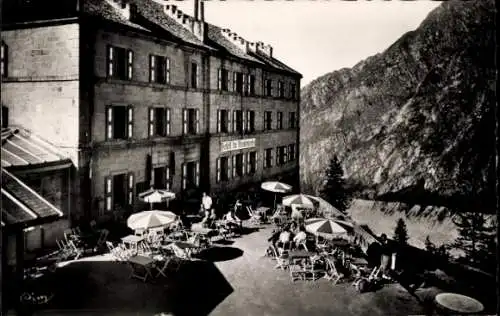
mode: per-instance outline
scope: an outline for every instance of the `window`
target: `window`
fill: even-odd
[[[118,139],[128,139],[133,137],[133,106],[108,106],[106,113],[106,136],[107,140]]]
[[[238,133],[243,133],[243,111],[239,110],[235,110],[234,112],[233,110],[233,132]]]
[[[108,71],[107,73],[108,77],[123,80],[131,80],[133,72],[133,60],[134,56],[133,51],[122,48],[112,46],[108,46],[107,63],[108,67]]]
[[[132,205],[134,201],[134,173],[124,173],[111,176],[105,178],[105,210],[110,211],[121,208],[125,207],[128,205]]]
[[[255,131],[255,111],[248,110],[246,113],[246,129],[247,133],[254,133]]]
[[[222,68],[218,70],[218,90],[224,91],[228,91],[229,83],[229,74],[228,70]]]
[[[199,86],[199,77],[198,64],[194,63],[192,63],[191,66],[191,87],[195,89],[197,89]]]
[[[292,161],[295,160],[296,156],[295,158],[295,144],[292,144],[288,145],[288,161]]]
[[[170,83],[170,59],[162,56],[150,55],[150,82],[165,84]]]
[[[9,122],[8,109],[7,107],[2,105],[1,108],[1,127],[3,128],[7,128],[9,126]]]
[[[234,72],[233,75],[233,91],[241,94],[242,92],[243,94],[243,74],[238,72]]]
[[[277,114],[277,129],[279,130],[283,129],[283,112],[278,111]]]
[[[264,168],[271,168],[272,166],[272,162],[273,158],[272,151],[274,149],[270,148],[266,148],[264,152]]]
[[[264,114],[264,130],[272,130],[272,112],[270,111],[265,111]]]
[[[241,154],[237,154],[234,156],[234,163],[235,175],[241,177],[244,175],[244,160],[243,162],[244,155],[240,153]]]
[[[291,83],[290,86],[290,98],[295,99],[296,99],[296,85],[295,83]]]
[[[217,133],[228,133],[229,119],[229,111],[227,110],[218,110],[217,115]]]
[[[250,152],[246,153],[247,155],[247,160],[246,158],[247,166],[247,174],[252,175],[256,173],[257,158],[255,150],[254,152]]]
[[[171,121],[170,110],[169,108],[151,107],[149,110],[149,136],[153,137],[156,136],[169,136],[171,132]]]
[[[255,76],[250,74],[247,76],[246,91],[246,95],[254,96],[255,94]]]
[[[273,96],[272,81],[271,79],[266,79],[265,84],[266,96],[271,97]]]
[[[199,109],[184,109],[183,112],[183,134],[198,134],[199,132]]]
[[[1,70],[1,77],[3,78],[8,76],[8,47],[2,40],[1,45],[1,62],[0,66]]]
[[[187,162],[189,163],[184,163],[182,166],[182,189],[185,189],[196,188],[199,186],[200,174],[200,163],[198,162]]]
[[[296,127],[296,120],[297,122],[296,113],[294,112],[289,112],[289,128],[291,129],[295,129]]]
[[[223,181],[227,181],[229,178],[229,161],[228,157],[221,157],[217,159],[216,166],[216,173],[217,173],[216,177],[216,182],[218,183]]]
[[[278,148],[277,146],[276,164],[277,165],[282,165],[286,164],[287,160],[287,146],[279,146]]]
[[[278,81],[278,90],[279,96],[280,98],[284,98],[284,86],[282,81]]]

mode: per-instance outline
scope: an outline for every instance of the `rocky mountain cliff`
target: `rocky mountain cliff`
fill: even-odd
[[[467,208],[488,212],[494,210],[495,166],[495,109],[496,105],[495,50],[495,3],[491,0],[481,1],[455,1],[445,2],[429,14],[417,29],[404,35],[385,51],[360,62],[351,69],[341,69],[318,78],[302,90],[301,117],[301,183],[303,191],[316,192],[323,182],[322,175],[333,153],[337,154],[342,164],[349,182],[363,197],[428,205],[440,205]]]

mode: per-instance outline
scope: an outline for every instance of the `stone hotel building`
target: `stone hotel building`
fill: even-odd
[[[202,189],[213,193],[235,190],[239,187],[269,179],[298,176],[300,74],[277,59],[271,46],[260,42],[250,42],[230,30],[205,22],[203,1],[194,1],[194,16],[186,15],[174,5],[162,5],[150,0],[54,0],[42,1],[4,0],[3,7],[1,64],[2,78],[2,124],[6,131],[36,136],[57,150],[59,161],[66,157],[73,165],[67,173],[71,179],[64,192],[68,195],[63,212],[66,216],[99,219],[119,210],[145,207],[137,199],[137,194],[153,185],[157,188],[167,188],[177,193],[180,200],[198,198]],[[2,168],[15,175],[15,164],[7,165],[2,162]]]

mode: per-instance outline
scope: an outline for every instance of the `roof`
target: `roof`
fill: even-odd
[[[84,0],[83,3],[83,11],[89,15],[103,18],[110,21],[126,25],[130,27],[149,32],[147,29],[137,24],[133,23],[128,19],[112,7],[110,4],[103,0]]]
[[[56,147],[50,144],[39,137],[28,132],[20,128],[2,128],[1,139],[2,143],[1,150],[1,167],[7,167],[30,166],[42,166],[48,164],[59,164],[57,163],[66,164],[71,160],[58,151]]]
[[[6,226],[19,224],[32,225],[48,219],[55,219],[63,216],[63,213],[39,194],[28,186],[22,181],[9,172],[2,168],[1,177],[1,225]]]
[[[207,29],[208,44],[215,47],[219,50],[222,50],[236,57],[237,57],[255,62],[262,63],[259,59],[251,56],[234,44],[230,42],[227,38],[222,35],[222,30],[220,27],[207,23]]]
[[[278,70],[300,75],[301,74],[286,65],[275,58],[266,56],[262,54],[249,52],[233,43],[224,36],[220,27],[209,23],[205,23],[206,30],[206,41],[204,42],[197,38],[192,32],[182,25],[176,20],[164,12],[164,6],[154,1],[148,0],[127,0],[133,4],[137,14],[133,23],[117,9],[111,5],[105,0],[84,0],[83,11],[88,15],[98,17],[152,33],[164,32],[167,39],[176,39],[185,43],[216,51],[259,64],[268,66]]]

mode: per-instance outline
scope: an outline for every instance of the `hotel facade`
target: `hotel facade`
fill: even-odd
[[[214,194],[233,191],[243,186],[269,179],[298,178],[300,74],[275,58],[272,47],[260,42],[250,42],[228,29],[220,28],[205,21],[203,2],[195,1],[194,16],[186,15],[174,5],[163,6],[149,0],[114,1],[109,0],[62,1],[53,12],[46,13],[32,3],[17,1],[4,6],[2,41],[2,127],[22,130],[41,138],[65,154],[72,163],[68,203],[63,213],[74,218],[101,219],[124,209],[135,210],[145,206],[137,199],[137,194],[151,187],[168,189],[178,194],[179,200],[196,199],[203,190]],[[6,171],[13,167],[1,162]]]

